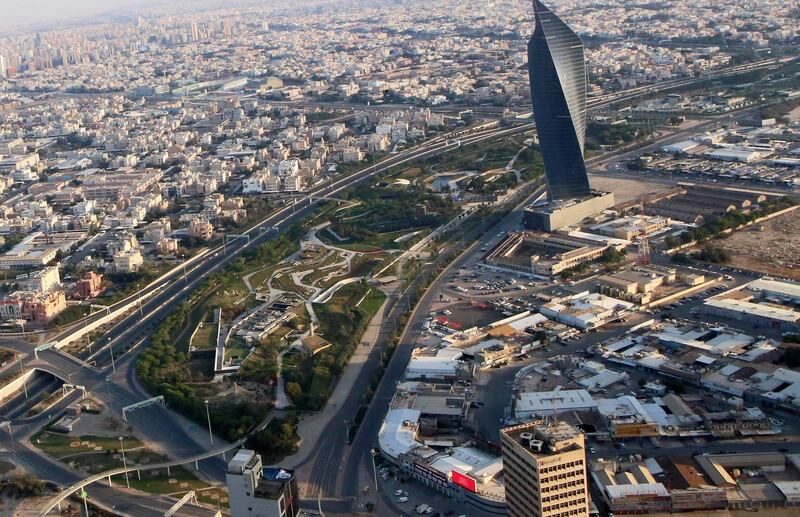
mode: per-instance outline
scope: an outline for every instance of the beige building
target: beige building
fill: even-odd
[[[190,222],[188,229],[188,235],[206,241],[211,240],[213,236],[213,226],[207,221],[200,219],[196,219]]]
[[[139,250],[133,250],[117,252],[114,256],[114,270],[117,272],[137,272],[145,262]]]
[[[576,428],[564,422],[539,421],[501,429],[501,442],[504,466],[506,503],[509,517],[587,517],[589,513],[589,499],[584,435]]]
[[[572,236],[562,233],[547,233],[527,231],[511,233],[503,240],[486,256],[485,263],[502,268],[517,270],[543,276],[553,276],[578,265],[600,259],[608,247],[606,243],[598,242]]]

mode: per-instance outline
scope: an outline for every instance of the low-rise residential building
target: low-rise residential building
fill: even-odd
[[[115,272],[135,272],[139,270],[144,263],[144,259],[139,249],[132,249],[134,250],[122,251],[117,252],[113,257],[113,264]]]
[[[102,274],[98,274],[93,271],[87,271],[81,279],[77,281],[73,290],[72,295],[74,298],[83,299],[93,298],[97,296],[101,293],[103,276]]]

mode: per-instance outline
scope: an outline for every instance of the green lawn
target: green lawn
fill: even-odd
[[[37,433],[31,437],[31,443],[48,455],[57,459],[69,455],[88,452],[103,451],[111,450],[115,451],[120,448],[120,441],[114,437],[103,437],[88,435],[78,437],[74,437],[63,434],[44,430]],[[144,444],[140,441],[131,437],[126,437],[123,441],[126,450],[140,447]]]
[[[327,396],[330,390],[331,378],[330,372],[326,370],[324,371],[319,371],[322,369],[316,369],[309,391],[309,395],[313,397],[321,395],[323,396]]]
[[[244,342],[237,340],[233,341],[228,343],[230,344],[225,348],[225,358],[237,357],[242,360],[248,351],[248,348]]]
[[[117,453],[100,452],[96,453],[84,453],[64,458],[61,461],[76,470],[89,474],[96,474],[104,471],[123,466],[123,461],[121,452]],[[130,451],[126,448],[126,453],[125,458],[128,466],[154,464],[166,461],[164,457],[148,450],[139,449]]]
[[[209,322],[202,322],[203,326],[198,328],[190,344],[200,350],[207,350],[216,348],[217,325]]]
[[[385,294],[380,290],[373,288],[360,304],[358,307],[366,312],[371,317],[376,314],[386,298]]]
[[[167,473],[166,468],[153,470],[143,470],[140,474],[142,479],[138,479],[137,473],[129,473],[128,477],[131,487],[145,492],[159,494],[174,494],[178,495],[193,490],[206,488],[211,485],[198,479],[187,467],[181,466],[176,467],[171,467],[169,475]],[[125,475],[111,477],[113,481],[121,485],[125,485]]]
[[[294,291],[299,288],[292,279],[291,275],[291,271],[286,271],[288,272],[280,273],[273,278],[273,284],[279,289],[287,291]]]
[[[261,285],[265,283],[272,273],[274,268],[267,267],[259,270],[255,273],[249,278],[249,282],[254,289],[258,289]]]

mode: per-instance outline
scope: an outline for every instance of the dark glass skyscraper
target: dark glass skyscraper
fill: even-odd
[[[546,176],[549,200],[558,200],[587,197],[591,194],[583,156],[586,122],[586,99],[587,83],[583,44],[580,38],[559,18],[538,0],[533,0],[535,17],[535,30],[528,44],[529,71],[533,109]]]

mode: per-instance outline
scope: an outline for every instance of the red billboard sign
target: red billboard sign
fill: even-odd
[[[451,479],[453,483],[466,489],[471,492],[476,492],[476,481],[472,478],[466,475],[460,473],[456,471],[451,471]]]

